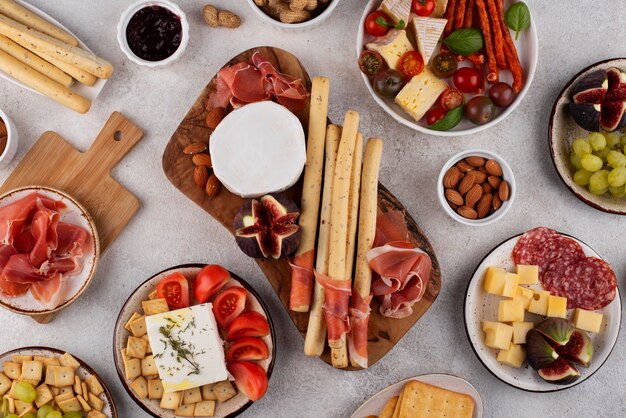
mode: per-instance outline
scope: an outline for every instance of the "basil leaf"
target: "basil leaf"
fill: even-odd
[[[464,106],[462,105],[448,111],[444,117],[427,128],[440,131],[446,131],[451,129],[458,125],[462,118]]]
[[[406,26],[406,24],[404,20],[400,20],[394,27],[396,29],[401,30],[405,28]]]
[[[451,33],[443,42],[451,51],[459,55],[466,56],[471,54],[477,51],[483,47],[483,38],[482,34],[478,29],[472,28],[462,28],[464,29],[459,29]]]
[[[517,40],[520,31],[527,29],[530,25],[530,12],[527,5],[523,2],[519,2],[512,5],[507,11],[504,18],[505,23],[508,27],[516,32],[515,36],[515,40]]]

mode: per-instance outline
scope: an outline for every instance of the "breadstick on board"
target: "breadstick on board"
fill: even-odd
[[[290,298],[290,309],[297,312],[308,312],[310,307],[314,281],[313,272],[315,253],[315,243],[317,232],[322,177],[324,165],[324,150],[330,86],[330,80],[325,77],[315,77],[312,82],[307,145],[307,158],[304,175],[299,223],[301,234],[300,243],[296,251],[293,262],[296,267],[292,267],[292,282]]]
[[[361,173],[363,157],[363,135],[359,132],[357,136],[353,160],[351,179],[351,186],[349,200],[348,227],[345,277],[352,278],[354,263],[356,240],[356,235],[358,223],[359,202],[361,182]]]
[[[27,9],[18,4],[12,0],[0,0],[0,13],[22,24],[32,28],[71,45],[76,46],[79,44],[76,38],[64,30]]]
[[[333,180],[338,146],[341,134],[341,127],[334,125],[328,125],[326,133],[324,179],[321,206],[319,220],[319,231],[315,269],[318,274],[328,275],[329,244],[331,223],[331,203],[333,187]],[[310,311],[304,346],[305,356],[321,356],[324,350],[326,337],[326,326],[323,314],[323,306],[325,299],[325,288],[316,280],[314,286],[313,299]]]

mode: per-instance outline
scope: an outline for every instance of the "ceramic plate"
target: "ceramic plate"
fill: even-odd
[[[611,67],[617,67],[626,72],[626,58],[615,58],[596,63],[586,68],[577,74],[567,83],[555,102],[552,109],[549,128],[549,138],[551,155],[554,166],[564,183],[577,198],[596,209],[615,214],[626,215],[626,198],[616,199],[610,193],[600,196],[594,195],[588,191],[587,187],[578,185],[573,180],[573,175],[576,170],[570,162],[571,143],[578,137],[587,137],[589,132],[580,127],[569,114],[567,106],[570,101],[572,87],[583,77],[592,72],[599,69],[607,69]]]
[[[607,359],[616,343],[621,323],[621,306],[619,288],[614,300],[610,304],[598,311],[604,315],[600,333],[588,333],[593,343],[593,357],[589,368],[579,367],[582,376],[573,383],[566,385],[557,385],[546,382],[539,377],[538,373],[525,363],[519,368],[515,368],[499,363],[496,359],[496,350],[484,345],[484,334],[482,330],[482,320],[495,321],[497,317],[498,303],[502,298],[495,295],[487,294],[483,289],[483,278],[489,266],[500,267],[508,271],[514,271],[515,267],[511,255],[513,249],[521,234],[509,239],[492,250],[481,262],[475,271],[467,288],[465,300],[465,319],[466,329],[472,346],[479,359],[487,369],[499,379],[512,386],[523,390],[535,392],[553,392],[569,388],[583,382],[599,369]],[[570,237],[579,243],[587,256],[600,257],[595,251],[583,242],[573,237]],[[544,317],[526,312],[525,320],[537,323]],[[539,284],[528,287],[535,289],[542,289]],[[574,309],[569,309],[568,318],[572,317]]]
[[[8,205],[32,193],[36,192],[57,201],[61,201],[67,208],[61,211],[60,221],[78,225],[90,233],[90,244],[85,247],[83,256],[81,260],[83,267],[79,274],[68,276],[63,282],[60,292],[65,293],[60,296],[59,304],[52,309],[35,300],[29,291],[23,295],[12,298],[0,295],[0,305],[12,311],[22,314],[35,315],[46,314],[58,311],[66,307],[73,302],[82,294],[89,284],[95,273],[97,263],[99,259],[100,247],[97,231],[93,220],[85,208],[74,198],[59,190],[42,186],[29,186],[10,191],[0,197],[0,208]]]
[[[106,79],[99,79],[91,87],[75,81],[70,88],[76,93],[88,99],[93,102],[100,93],[107,81]],[[56,20],[39,9],[28,3],[22,0],[13,0],[18,4],[43,18],[69,33],[77,39],[80,47],[88,51],[93,52],[80,39],[64,26]],[[20,86],[21,87],[39,94],[42,94],[16,80],[4,72],[0,70],[0,77],[10,81]]]
[[[463,379],[455,376],[444,374],[428,374],[414,377],[398,382],[377,393],[360,406],[350,418],[365,418],[369,416],[378,416],[389,399],[394,396],[398,396],[406,383],[412,380],[416,380],[453,391],[470,395],[475,400],[475,406],[472,418],[483,418],[483,404],[479,393],[470,383]]]
[[[150,415],[157,418],[175,418],[174,411],[160,408],[158,400],[140,399],[130,387],[131,382],[125,378],[123,362],[119,351],[126,347],[128,337],[130,333],[123,328],[134,312],[142,313],[141,301],[148,300],[148,295],[155,290],[159,281],[166,276],[174,272],[180,272],[188,279],[192,305],[197,303],[193,297],[193,280],[198,273],[206,264],[188,264],[173,267],[156,274],[144,282],[132,293],[123,306],[115,324],[113,349],[117,373],[125,389],[135,402]],[[261,313],[269,320],[270,334],[262,338],[270,350],[270,357],[258,363],[267,371],[268,378],[270,378],[273,368],[275,356],[275,348],[274,343],[275,339],[274,328],[268,311],[257,292],[246,282],[231,272],[232,280],[225,286],[228,287],[239,284],[245,288],[252,297],[248,297],[246,301],[246,310],[253,310]],[[234,417],[245,411],[253,402],[240,392],[234,398],[222,403],[218,403],[215,413],[215,418]]]
[[[94,376],[97,378],[104,390],[103,394],[99,396],[104,402],[104,406],[101,412],[110,418],[117,418],[118,415],[114,400],[109,390],[99,375],[86,363],[72,354],[72,355],[81,365],[76,371],[76,375],[80,377],[83,381],[89,377]],[[50,357],[54,355],[58,357],[64,354],[65,352],[55,348],[35,346],[30,347],[24,347],[8,351],[0,355],[0,364],[4,363],[4,361],[10,361],[11,357],[15,355],[29,355],[46,356]]]
[[[424,118],[417,122],[407,113],[395,103],[393,98],[381,98],[373,89],[372,84],[366,75],[359,71],[366,86],[374,100],[390,115],[397,121],[417,131],[437,136],[456,136],[473,134],[489,128],[497,124],[508,116],[519,104],[523,99],[531,85],[534,75],[538,59],[538,41],[535,23],[531,15],[531,23],[529,29],[520,32],[518,39],[515,43],[525,78],[523,87],[511,105],[504,109],[498,108],[496,116],[492,121],[483,125],[475,125],[465,118],[454,128],[447,131],[439,131],[428,129]],[[381,0],[369,0],[365,8],[359,24],[356,47],[357,59],[367,43],[375,39],[364,30],[364,25],[367,15],[379,7]],[[509,70],[500,70],[500,80],[511,85],[512,77]],[[517,1],[504,0],[505,10]],[[439,52],[439,46],[434,52],[433,57]],[[465,94],[466,102],[472,95]],[[451,78],[448,84],[452,85]],[[516,34],[512,33],[514,40]],[[359,67],[355,63],[355,68]]]

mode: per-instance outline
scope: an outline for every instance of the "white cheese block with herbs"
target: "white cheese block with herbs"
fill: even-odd
[[[381,4],[379,9],[383,11],[392,21],[397,26],[402,20],[406,26],[407,25],[411,11],[412,0],[384,0]]]
[[[366,44],[366,48],[372,50],[379,52],[386,62],[389,68],[396,69],[400,59],[404,53],[414,50],[414,49],[408,38],[405,30],[401,30],[391,29],[386,35],[379,37],[373,42]]]
[[[190,389],[228,379],[223,345],[212,309],[211,302],[146,317],[146,324],[149,341],[163,386],[166,393]]]
[[[395,99],[395,103],[397,104],[418,122],[433,105],[437,100],[440,95],[448,86],[445,82],[434,75],[427,66],[422,73],[412,78],[403,88],[398,94]]]
[[[413,18],[412,23],[416,38],[416,43],[426,65],[428,64],[433,54],[446,25],[447,21],[446,19],[417,16]]]

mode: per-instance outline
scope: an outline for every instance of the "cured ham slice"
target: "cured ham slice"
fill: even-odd
[[[34,298],[40,302],[44,306],[49,309],[52,309],[60,305],[65,295],[63,288],[63,283],[62,274],[58,273],[48,280],[33,283],[30,288],[30,291]]]
[[[32,217],[39,204],[44,207],[49,209],[56,210],[56,202],[38,193],[32,193],[17,201],[0,209],[0,243],[9,244],[13,244],[13,240],[15,235],[21,232],[24,226]]]
[[[323,309],[328,335],[329,345],[339,341],[346,335],[350,328],[348,307],[351,294],[351,280],[335,280],[327,276],[315,272],[316,279],[325,290],[325,300]]]
[[[313,290],[314,279],[313,268],[315,256],[315,250],[310,250],[306,252],[295,256],[293,261],[290,265],[292,269],[292,289],[290,295],[290,308],[293,310],[298,310],[298,308],[305,306],[310,307]]]
[[[378,214],[376,224],[376,233],[373,248],[382,246],[389,242],[398,241],[407,241],[409,236],[408,230],[403,212],[395,210]]]
[[[351,361],[362,368],[368,368],[368,352],[367,348],[368,340],[368,325],[371,311],[370,304],[373,296],[371,295],[364,300],[358,292],[354,292],[351,298],[350,319],[350,330],[348,336],[348,348]]]

